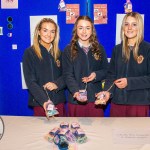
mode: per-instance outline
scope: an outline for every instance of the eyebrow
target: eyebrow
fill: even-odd
[[[125,23],[130,23],[126,21],[125,21]],[[133,23],[138,23],[136,22],[130,22]]]
[[[79,25],[81,26],[76,26],[79,27],[92,27],[90,26],[85,26]]]
[[[56,29],[51,29],[53,30],[49,30],[50,31],[56,31]],[[46,29],[47,31],[48,29],[43,27],[42,29]]]

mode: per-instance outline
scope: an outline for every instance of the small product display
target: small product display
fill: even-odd
[[[84,102],[86,102],[88,100],[87,97],[87,89],[86,91],[87,87],[87,83],[86,82],[85,89],[79,90],[79,99],[83,101]]]
[[[96,105],[102,104],[102,105],[106,104],[105,98],[105,94],[102,94],[98,96],[96,101],[95,102]]]
[[[46,89],[45,90],[45,91],[49,99],[47,104],[46,107],[46,111],[47,117],[51,117],[59,114],[59,111],[58,113],[57,109],[53,103],[50,99],[50,98]]]
[[[85,101],[83,102],[87,101],[87,93],[86,89],[82,90],[79,90],[79,94],[80,100]]]
[[[71,125],[71,129],[73,133],[78,129],[80,128],[80,126],[77,122],[73,122]]]
[[[59,112],[57,111],[55,106],[51,100],[49,100],[46,107],[46,112],[48,117],[51,117],[59,114]]]
[[[56,128],[54,128],[49,132],[48,136],[48,140],[49,142],[53,142],[54,137],[60,132],[60,130],[57,126]]]
[[[103,93],[101,93],[97,98],[95,102],[95,106],[96,105],[102,104],[100,105],[106,105],[106,95]],[[113,84],[108,88],[107,92],[109,92],[115,84],[114,85],[114,81]]]
[[[58,8],[60,11],[66,11],[66,6],[64,0],[60,0],[60,2]]]
[[[56,134],[53,140],[56,145],[58,145],[59,149],[65,148],[64,149],[68,148],[69,144],[69,141],[68,141],[66,136],[67,132],[69,132],[69,130],[67,131],[68,130],[63,130],[65,129],[61,130],[60,131],[57,135]]]
[[[47,140],[52,143],[53,142],[54,142],[56,146],[57,145],[60,150],[66,150],[70,149],[70,146],[71,148],[73,143],[74,143],[76,148],[76,143],[77,143],[81,144],[86,142],[87,140],[87,136],[86,136],[84,131],[80,128],[80,125],[76,122],[74,122],[72,123],[70,129],[69,127],[69,123],[65,122],[61,122],[59,127],[56,127],[51,130],[48,134],[47,136]]]
[[[126,3],[124,5],[125,13],[129,13],[132,12],[132,4],[130,0],[126,0]]]
[[[77,143],[80,143],[81,144],[86,142],[87,140],[87,136],[86,136],[84,131],[83,130],[79,128],[80,129],[75,130],[75,132],[73,134],[76,138]]]

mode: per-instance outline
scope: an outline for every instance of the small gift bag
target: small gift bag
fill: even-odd
[[[86,89],[83,89],[79,90],[79,99],[83,101],[84,102],[88,101],[87,100],[87,82],[85,88]]]
[[[81,144],[86,142],[87,140],[87,136],[86,136],[84,131],[82,131],[84,130],[80,128],[78,129],[73,133],[77,140],[78,141],[76,142]]]
[[[77,148],[76,143],[76,137],[74,135],[69,129],[65,128],[61,128],[60,132],[54,137],[54,142],[58,147],[60,150],[76,150],[76,146]]]
[[[69,142],[65,134],[67,134],[68,131],[69,133],[69,129],[61,129],[59,133],[54,137],[54,142],[59,148],[60,149],[67,149],[69,145]]]
[[[103,105],[106,104],[105,95],[106,94],[100,94],[97,98],[95,102],[96,105],[101,104]]]
[[[50,142],[52,143],[54,138],[60,131],[60,129],[56,127],[54,128],[46,135],[46,139]]]
[[[73,133],[78,129],[80,128],[80,127],[79,123],[75,122],[74,121],[71,125],[71,129]]]
[[[101,93],[97,98],[95,102],[96,105],[102,104],[100,105],[106,105],[107,102],[105,93]],[[107,89],[107,92],[109,92],[115,84],[114,85],[114,81],[111,86]]]
[[[48,117],[51,117],[59,114],[59,111],[58,113],[57,109],[53,103],[50,99],[50,98],[46,89],[45,90],[47,95],[49,99],[47,104],[46,107],[46,113]]]
[[[61,122],[60,127],[62,129],[69,129],[69,123],[67,122]]]

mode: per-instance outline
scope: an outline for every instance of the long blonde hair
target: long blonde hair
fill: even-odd
[[[99,43],[97,39],[96,31],[93,23],[91,19],[87,16],[79,16],[76,21],[74,25],[73,31],[73,35],[71,41],[71,57],[73,61],[77,56],[78,52],[76,44],[77,40],[78,42],[77,28],[78,22],[81,20],[89,21],[91,23],[92,29],[92,34],[89,40],[89,41],[91,45],[91,49],[93,54],[95,54],[101,58],[101,51],[99,47]]]
[[[42,58],[41,52],[39,44],[40,37],[39,32],[41,29],[43,23],[50,23],[54,24],[54,25],[56,29],[56,34],[54,40],[52,42],[53,48],[53,53],[52,51],[53,55],[53,56],[56,62],[59,56],[60,56],[60,52],[58,44],[59,44],[59,28],[57,24],[50,18],[43,18],[37,25],[34,32],[33,44],[33,48],[35,53],[39,59],[43,59]]]
[[[137,27],[138,33],[137,31],[136,41],[134,46],[133,55],[135,60],[137,61],[138,56],[139,46],[144,37],[144,32],[143,21],[142,17],[139,13],[135,12],[133,12],[126,14],[124,17],[123,22],[122,20],[121,33],[121,37],[123,45],[122,49],[123,55],[123,56],[125,59],[125,61],[129,61],[130,55],[130,51],[128,45],[128,39],[124,33],[124,27],[126,19],[130,16],[136,19],[137,23]]]

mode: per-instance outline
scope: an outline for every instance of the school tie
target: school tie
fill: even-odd
[[[86,55],[88,54],[89,48],[90,47],[86,47],[82,46],[82,48]]]

